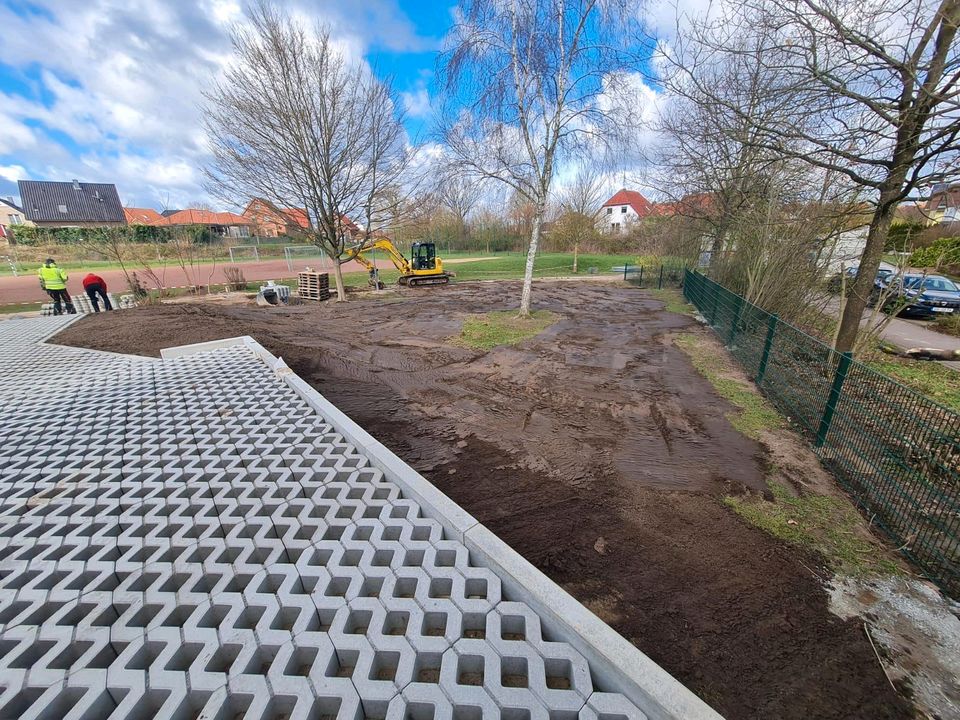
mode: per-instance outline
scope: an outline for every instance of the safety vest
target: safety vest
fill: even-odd
[[[55,265],[49,266],[43,265],[38,271],[38,276],[43,283],[45,289],[50,290],[61,290],[66,288],[66,283],[68,274]]]

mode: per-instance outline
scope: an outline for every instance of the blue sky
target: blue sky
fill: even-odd
[[[199,119],[200,91],[205,80],[212,77],[229,55],[228,36],[230,24],[242,18],[242,0],[0,0],[0,27],[5,28],[0,45],[0,196],[17,196],[16,179],[73,179],[116,183],[125,204],[158,208],[182,206],[205,197],[199,171],[205,159]],[[286,0],[289,10],[328,23],[351,55],[366,59],[380,74],[391,74],[408,114],[407,126],[412,137],[424,139],[428,133],[437,49],[452,21],[453,4],[423,0]]]
[[[242,19],[245,0],[0,0],[0,169],[0,197],[17,196],[17,179],[77,180],[116,183],[124,204],[161,210],[207,201],[200,172],[207,160],[201,117],[202,87],[229,61],[229,28]],[[325,22],[350,58],[367,61],[380,75],[390,75],[407,112],[407,128],[413,140],[429,140],[431,107],[435,97],[435,63],[442,39],[453,23],[454,0],[275,0],[300,17]],[[672,27],[678,6],[693,7],[711,0],[652,0],[644,6],[652,29]],[[643,113],[657,105],[658,93],[641,82],[637,82]]]

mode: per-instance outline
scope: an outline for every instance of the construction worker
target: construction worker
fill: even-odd
[[[68,277],[66,272],[58,267],[52,258],[48,258],[38,272],[41,288],[49,294],[54,302],[54,315],[62,315],[61,302],[65,303],[67,314],[77,314],[66,288]]]
[[[109,311],[113,309],[108,295],[106,283],[102,277],[89,272],[82,280],[83,288],[90,300],[95,312],[99,313],[100,311],[98,300],[98,295],[103,299],[105,311]]]

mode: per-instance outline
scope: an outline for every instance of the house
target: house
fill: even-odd
[[[638,192],[625,189],[621,189],[603,204],[598,222],[599,228],[602,232],[614,234],[626,231],[630,225],[649,215],[651,208],[651,204],[643,195]]]
[[[925,211],[926,216],[934,223],[950,223],[960,220],[960,182],[935,184],[932,188],[930,197],[926,204]]]
[[[164,217],[158,212],[149,208],[141,208],[125,207],[123,208],[127,223],[131,225],[154,225],[161,221]]]
[[[40,227],[104,227],[125,226],[127,221],[114,184],[93,183],[40,181],[28,181],[20,180],[18,184],[21,202],[26,218]]]
[[[251,222],[255,234],[264,237],[275,237],[294,234],[309,227],[307,212],[300,208],[280,208],[269,201],[261,198],[253,198],[241,214]]]
[[[164,217],[151,224],[155,226],[164,227],[190,226],[203,225],[207,227],[212,235],[224,237],[241,238],[250,237],[252,224],[248,218],[228,212],[216,212],[198,209],[185,209]]]
[[[839,272],[843,269],[858,266],[867,243],[868,228],[864,226],[844,230],[828,241],[826,249],[828,254],[825,259],[824,272],[829,275]]]
[[[676,216],[691,217],[705,217],[709,215],[715,203],[713,193],[690,193],[675,201],[653,203],[650,207],[649,216],[658,217],[672,217]]]
[[[9,244],[13,236],[13,228],[20,225],[27,226],[32,226],[34,223],[27,219],[24,214],[22,209],[15,204],[12,197],[0,198],[0,241],[4,241]]]

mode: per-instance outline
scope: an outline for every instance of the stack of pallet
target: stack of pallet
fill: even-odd
[[[307,270],[299,272],[298,279],[298,293],[301,298],[323,301],[329,299],[329,282],[327,273],[316,272]]]

